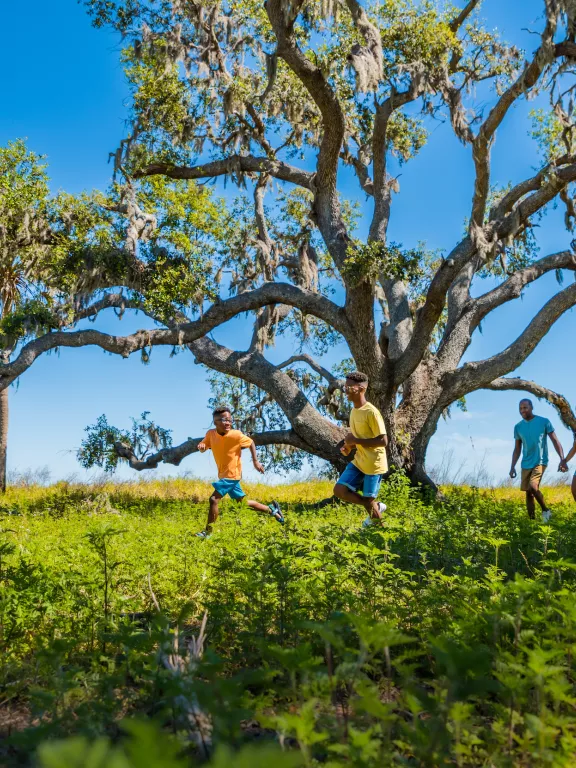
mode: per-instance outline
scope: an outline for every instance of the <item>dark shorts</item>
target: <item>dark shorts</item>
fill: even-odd
[[[346,487],[355,492],[362,491],[362,495],[367,498],[377,498],[382,478],[381,474],[373,475],[365,474],[352,463],[349,463],[338,480],[337,483]]]
[[[234,500],[242,500],[246,495],[242,488],[239,480],[229,479],[224,478],[212,483],[215,490],[224,498],[227,494]]]

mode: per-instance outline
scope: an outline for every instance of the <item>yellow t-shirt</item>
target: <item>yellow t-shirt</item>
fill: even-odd
[[[377,437],[386,433],[383,417],[377,408],[372,403],[367,403],[359,408],[353,408],[350,415],[350,427],[352,434],[356,437],[365,439]],[[388,471],[387,455],[385,447],[369,448],[357,445],[354,459],[352,463],[362,472],[369,475],[383,474]]]
[[[251,438],[243,434],[241,431],[232,429],[225,435],[220,435],[216,429],[211,429],[207,433],[203,441],[208,449],[212,450],[217,466],[219,479],[232,479],[237,480],[241,479],[242,475],[241,453],[242,449],[250,446],[252,442]]]

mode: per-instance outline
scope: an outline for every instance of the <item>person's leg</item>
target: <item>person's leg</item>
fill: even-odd
[[[278,523],[284,524],[285,520],[284,516],[278,503],[274,501],[268,506],[254,500],[247,500],[247,505],[254,510],[265,513],[273,517]]]
[[[271,510],[269,506],[260,503],[254,500],[247,499],[246,504],[250,508],[260,512],[264,512],[271,515]]]
[[[381,475],[365,475],[363,482],[363,497],[371,502],[369,513],[371,519],[381,521],[382,519],[382,511],[386,511],[386,505],[378,502],[377,499],[381,483]]]
[[[282,524],[285,522],[284,517],[277,502],[273,502],[269,505],[263,504],[255,500],[247,499],[246,503],[248,507],[255,510],[269,515],[273,517]],[[239,482],[235,488],[231,489],[230,494],[233,499],[240,502],[246,499],[244,492]]]
[[[544,502],[542,495],[539,491],[539,483],[542,476],[541,468],[537,467],[530,469],[522,469],[521,484],[521,488],[526,494],[526,506],[529,518],[534,520],[535,516],[535,499],[538,499],[539,504]]]
[[[372,516],[372,511],[375,501],[373,498],[365,498],[345,485],[344,485],[339,482],[334,486],[333,494],[338,498],[345,502],[360,505]]]
[[[535,507],[534,498],[532,493],[529,489],[526,493],[526,506],[529,518],[534,520],[535,516]]]
[[[224,497],[217,491],[215,489],[209,500],[209,511],[207,523],[205,530],[209,533],[211,533],[213,524],[215,523],[218,517],[219,513],[219,501]]]
[[[543,511],[546,511],[548,508],[545,501],[542,493],[536,484],[531,484],[531,492],[533,497],[538,503]]]
[[[538,466],[532,470],[529,481],[529,489],[541,508],[543,512],[549,511],[542,493],[540,490],[540,484],[545,470],[545,466]]]
[[[333,489],[334,496],[343,501],[361,506],[370,514],[374,500],[358,493],[359,488],[364,488],[364,481],[366,476],[353,463],[349,463],[341,475]]]

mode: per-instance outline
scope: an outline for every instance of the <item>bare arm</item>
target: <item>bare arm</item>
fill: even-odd
[[[516,469],[516,465],[520,457],[522,449],[522,441],[519,439],[515,439],[515,446],[512,457],[511,469],[509,474],[513,480],[517,475]]]
[[[555,432],[549,433],[549,437],[559,457],[560,457],[561,463],[564,462],[564,453],[563,448]]]
[[[574,444],[567,455],[566,456],[563,463],[567,464],[576,454],[576,437],[575,435]]]
[[[250,452],[252,457],[253,464],[255,469],[262,474],[265,472],[263,465],[259,461],[257,456],[256,447],[254,441],[252,441],[249,447]]]
[[[356,438],[356,444],[365,447],[387,447],[388,443],[388,436],[385,434],[383,434],[373,438]]]
[[[381,447],[387,447],[388,443],[388,437],[386,434],[382,434],[376,437],[370,438],[357,438],[350,432],[345,439],[345,444],[348,446],[352,446],[357,445],[368,448]]]

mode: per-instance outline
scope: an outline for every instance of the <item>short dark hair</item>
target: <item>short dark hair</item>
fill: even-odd
[[[527,402],[533,409],[533,403],[531,399],[527,398],[524,398],[520,400],[519,404],[520,406],[523,402]]]
[[[214,409],[212,414],[213,416],[222,415],[222,414],[227,412],[231,414],[232,412],[230,407],[226,406],[219,406]]]
[[[359,371],[353,371],[355,372],[348,373],[345,378],[348,380],[353,381],[359,384],[368,384],[369,380],[368,376],[366,374]]]

